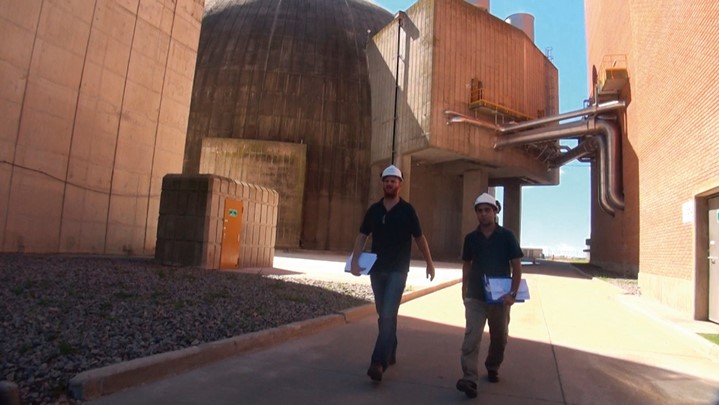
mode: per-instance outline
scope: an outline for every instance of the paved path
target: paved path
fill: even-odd
[[[528,404],[719,404],[719,349],[691,331],[697,327],[719,334],[719,325],[676,319],[636,297],[623,295],[619,289],[600,280],[588,278],[567,264],[545,263],[524,268],[532,295],[531,300],[513,307],[509,342],[499,385],[480,381],[478,398],[472,401],[455,389],[455,382],[460,377],[459,350],[463,334],[463,308],[458,284],[404,303],[400,308],[398,364],[387,371],[381,384],[372,383],[365,374],[376,333],[376,316],[370,316],[261,349],[253,350],[179,375],[125,390],[90,402],[94,404],[334,404],[437,404],[470,403],[515,405]],[[444,269],[441,278],[457,277],[458,267]],[[413,268],[410,279],[423,279],[423,269]],[[318,258],[285,257],[290,268],[293,260],[314,260]],[[485,332],[481,350],[484,356],[488,339]]]

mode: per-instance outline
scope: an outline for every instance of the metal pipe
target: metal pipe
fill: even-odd
[[[499,150],[503,147],[520,145],[586,135],[597,135],[599,146],[600,159],[598,159],[600,172],[600,188],[604,191],[600,193],[600,203],[618,209],[624,209],[624,202],[621,191],[621,150],[619,144],[619,130],[614,122],[594,118],[590,120],[585,120],[564,124],[560,124],[546,128],[539,128],[505,136],[497,137],[494,148]]]
[[[596,135],[599,171],[600,175],[599,184],[599,203],[601,208],[613,216],[615,209],[624,209],[625,205],[622,193],[621,172],[621,144],[620,133],[616,123],[605,119],[599,119],[597,115],[604,112],[626,107],[626,101],[619,100],[601,104],[596,104],[580,110],[510,125],[504,126],[493,125],[484,121],[469,117],[447,109],[444,113],[449,116],[447,125],[454,123],[467,123],[484,128],[493,129],[499,133],[518,132],[495,138],[494,150],[509,146],[521,145],[587,135]],[[592,115],[591,119],[562,124],[558,122],[566,119],[578,117],[584,115]],[[533,128],[550,123],[558,123],[549,127]],[[577,151],[578,158],[586,155]]]
[[[579,143],[575,148],[568,150],[568,151],[550,159],[549,163],[551,168],[556,168],[582,157],[591,155],[597,150],[597,143],[593,140],[593,136]]]
[[[572,118],[588,115],[594,116],[601,113],[611,111],[617,109],[626,107],[626,102],[623,100],[615,100],[606,103],[595,105],[582,109],[560,114],[540,118],[533,120],[503,126],[499,128],[500,133],[514,132],[531,128]]]
[[[493,130],[499,131],[500,127],[498,125],[486,122],[486,121],[476,119],[462,114],[451,110],[445,110],[444,113],[449,117],[446,124],[449,125],[453,123],[465,123],[476,126]]]
[[[396,18],[398,22],[397,41],[397,47],[395,77],[394,105],[393,116],[392,140],[391,159],[391,164],[395,164],[396,150],[396,137],[398,117],[398,108],[399,86],[399,74],[400,56],[401,38],[401,34],[403,23],[403,18],[405,13],[400,11],[397,14]]]
[[[607,185],[607,174],[604,169],[608,166],[606,148],[606,143],[599,135],[595,140],[599,146],[597,150],[598,155],[597,160],[599,167],[598,176],[599,174],[598,185],[598,204],[603,211],[613,217],[616,211],[609,201],[608,192],[609,187]]]
[[[606,176],[606,192],[610,205],[618,209],[624,210],[625,204],[622,192],[621,171],[621,161],[620,132],[616,124],[609,121],[596,119],[593,122],[593,128],[600,131],[602,135],[600,142],[600,149],[605,151],[606,157],[606,164],[602,166]],[[602,140],[605,144],[602,148]]]
[[[495,142],[494,147],[495,151],[508,146],[513,146],[544,141],[549,141],[589,134],[589,128],[588,124],[590,121],[581,120],[575,122],[530,130],[503,136],[497,136]]]
[[[493,129],[501,133],[509,133],[529,129],[535,127],[585,115],[595,115],[617,109],[626,107],[626,102],[622,100],[616,100],[605,103],[588,107],[578,110],[556,115],[544,117],[519,123],[501,126],[471,117],[462,114],[451,110],[445,110],[444,113],[448,116],[447,125],[454,123],[466,123],[484,128]]]

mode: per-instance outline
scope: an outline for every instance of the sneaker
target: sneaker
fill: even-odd
[[[464,392],[467,397],[472,398],[477,397],[477,385],[473,382],[465,379],[461,379],[456,382],[456,387],[459,391]]]
[[[498,375],[498,371],[494,370],[489,370],[488,373],[488,381],[494,383],[498,383],[500,380]]]
[[[382,380],[383,371],[383,367],[379,364],[371,364],[367,371],[367,375],[374,381],[378,382]]]

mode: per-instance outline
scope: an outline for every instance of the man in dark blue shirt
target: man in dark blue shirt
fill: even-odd
[[[352,274],[359,276],[362,269],[358,263],[358,259],[366,243],[368,236],[372,234],[372,244],[371,251],[377,255],[377,259],[370,271],[371,283],[375,299],[379,330],[367,375],[374,381],[381,381],[383,373],[388,367],[396,362],[397,337],[397,317],[410,266],[412,238],[427,261],[426,276],[432,281],[435,275],[435,269],[427,242],[422,232],[416,212],[412,205],[399,197],[399,192],[403,180],[401,171],[392,164],[384,170],[381,176],[384,194],[383,198],[371,206],[366,213],[354,246],[351,267]]]
[[[477,228],[465,236],[462,254],[463,265],[462,296],[465,307],[466,328],[462,347],[461,364],[464,376],[456,383],[457,389],[465,393],[469,398],[477,397],[478,368],[479,348],[485,324],[489,322],[490,336],[490,344],[485,364],[490,382],[499,382],[498,370],[502,362],[508,337],[508,326],[510,318],[510,307],[514,302],[520,284],[522,271],[521,266],[522,251],[513,233],[497,224],[495,219],[500,207],[493,196],[484,193],[475,200],[474,208],[479,224]],[[485,291],[484,287],[485,277],[511,277],[511,285],[510,292],[501,298],[500,303],[488,303],[485,298]]]

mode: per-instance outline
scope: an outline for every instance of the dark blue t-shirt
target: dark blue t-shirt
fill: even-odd
[[[462,261],[472,261],[468,282],[467,297],[474,298],[484,301],[484,276],[491,277],[511,277],[511,260],[523,257],[523,253],[513,233],[509,230],[496,224],[495,229],[488,239],[478,228],[465,236],[462,254]]]
[[[371,269],[371,273],[384,272],[409,272],[412,238],[421,236],[422,232],[417,214],[412,205],[400,198],[399,202],[388,211],[384,208],[383,199],[370,206],[360,227],[360,232],[365,235],[372,235],[372,244],[371,251],[377,254],[377,260]]]

